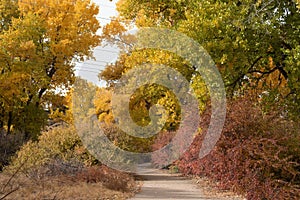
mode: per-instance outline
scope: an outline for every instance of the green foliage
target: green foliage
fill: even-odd
[[[135,19],[137,27],[154,26],[160,25],[165,26],[172,26],[176,24],[176,22],[182,19],[185,19],[185,13],[187,0],[168,0],[164,1],[158,0],[147,1],[141,0],[120,0],[117,5],[117,9],[121,14],[121,16],[127,19]]]
[[[47,120],[47,114],[42,108],[32,104],[29,104],[29,105],[25,107],[17,113],[16,114],[17,119],[15,119],[15,124],[16,129],[20,131],[21,133],[25,133],[25,138],[28,139],[30,138],[36,141],[41,131],[41,127],[45,127]]]
[[[286,96],[286,101],[289,107],[291,108],[290,111],[293,116],[295,116],[299,115],[300,111],[300,103],[299,105],[300,99],[300,95],[299,97],[300,91],[299,79],[300,75],[300,45],[298,44],[295,48],[291,50],[287,50],[287,58],[286,62],[288,67],[288,70],[291,74],[289,78],[288,84],[291,89],[290,93]]]
[[[164,65],[172,68],[178,71],[190,82],[196,96],[200,103],[201,111],[203,109],[208,97],[207,89],[198,72],[195,72],[191,66],[181,58],[173,53],[150,49],[133,51],[129,54],[122,54],[119,59],[114,65],[110,65],[105,68],[106,69],[99,74],[100,78],[108,82],[108,86],[112,87],[120,81],[121,76],[130,70],[143,65],[146,63],[153,63],[153,65]],[[141,126],[146,126],[150,123],[149,110],[153,105],[158,104],[162,105],[167,112],[168,117],[164,126],[164,130],[175,130],[178,128],[181,117],[181,108],[178,100],[174,93],[166,87],[156,84],[147,84],[135,90],[130,98],[129,109],[131,117],[135,123]],[[99,120],[104,121],[103,115],[105,117],[107,112],[112,119],[111,112],[110,97],[102,92],[103,97],[97,96],[98,100],[96,100]],[[135,88],[137,81],[133,78],[126,83],[129,88]],[[155,82],[159,82],[160,74],[156,74],[151,81]],[[179,82],[170,79],[169,82],[174,82],[172,87],[177,88],[181,86],[175,84]],[[107,88],[110,90],[113,92],[113,88]],[[103,109],[99,109],[101,104]],[[123,106],[126,108],[127,104]],[[141,74],[137,75],[141,77]]]
[[[17,152],[10,165],[6,169],[10,171],[16,170],[21,167],[21,171],[26,172],[37,169],[42,166],[50,163],[58,159],[65,161],[70,161],[75,160],[83,163],[89,166],[93,164],[97,163],[96,159],[89,154],[83,146],[81,142],[80,138],[76,133],[75,128],[69,127],[59,127],[51,130],[47,132],[44,132],[39,136],[38,141],[30,141],[21,147],[21,149]]]
[[[0,11],[1,9],[0,16],[0,33],[5,30],[7,30],[10,25],[13,17],[16,18],[19,16],[18,6],[17,3],[19,1],[13,0],[1,0],[0,3]]]
[[[272,102],[277,101],[281,102],[281,106],[288,112],[294,116],[297,116],[299,112],[299,81],[298,65],[299,61],[300,21],[299,1],[257,1],[249,0],[243,1],[237,0],[231,1],[197,0],[185,1],[170,0],[166,1],[121,0],[118,4],[118,9],[120,13],[120,17],[131,20],[135,20],[139,27],[168,27],[186,34],[201,44],[208,52],[218,67],[222,74],[228,91],[229,96],[241,94],[246,90],[255,90],[258,95],[269,92],[270,94],[276,92],[277,95],[272,96],[264,95]]]
[[[242,192],[247,192],[250,199],[291,199],[299,193],[299,125],[297,121],[300,111],[300,69],[300,18],[299,1],[287,1],[283,0],[273,1],[235,0],[231,1],[221,0],[169,0],[165,1],[153,0],[149,1],[139,0],[120,0],[117,6],[122,20],[135,20],[137,27],[167,27],[186,34],[204,47],[216,64],[223,77],[228,93],[228,98],[246,97],[233,102],[230,106],[230,112],[220,141],[211,154],[203,160],[197,159],[203,135],[196,136],[195,143],[187,154],[182,168],[188,172],[195,174],[203,174],[211,176],[220,181],[224,187],[229,185],[238,189]],[[129,44],[122,49],[127,54],[122,54],[115,65],[110,65],[100,74],[100,78],[105,79],[112,87],[129,70],[146,63],[152,63],[170,66],[182,73],[190,82],[200,102],[200,110],[207,108],[205,104],[208,98],[207,90],[199,74],[187,63],[171,53],[158,50],[148,49],[136,50],[133,45]],[[169,111],[173,108],[177,110],[175,99],[165,99],[161,94],[167,92],[156,86],[151,85],[139,88],[132,96],[130,108],[132,118],[140,125],[146,125],[149,121],[147,102],[152,105],[158,102],[164,105]],[[117,41],[126,29],[117,23],[106,27],[117,32],[107,31],[105,37],[111,43],[113,35]],[[158,140],[160,148],[169,141],[170,135],[162,134],[163,141]],[[209,123],[208,113],[202,124],[204,132]],[[158,155],[156,159],[159,163],[164,159],[164,155]],[[252,94],[251,98],[255,102],[247,102],[247,94]],[[294,117],[295,121],[288,121],[288,116]],[[127,142],[128,138],[121,138],[122,142]],[[123,135],[116,132],[117,137]],[[143,38],[147,40],[152,38]]]
[[[299,44],[299,24],[300,14],[295,3],[283,1],[269,2],[259,1],[255,2],[251,1],[219,1],[212,3],[214,1],[189,1],[193,7],[188,7],[189,12],[186,13],[187,20],[181,22],[178,30],[187,34],[198,41],[209,53],[212,57],[222,73],[229,92],[233,94],[237,91],[242,90],[260,89],[259,94],[265,91],[272,93],[276,91],[278,95],[271,101],[275,102],[278,98],[283,104],[288,105],[292,102],[298,104],[294,99],[297,99],[295,90],[298,86],[299,82],[292,81],[299,78],[299,74],[294,72],[298,70],[297,63],[299,60],[295,54],[291,57],[291,52],[296,52]],[[294,108],[290,107],[288,112],[293,112]],[[285,98],[290,95],[295,97],[289,98]]]

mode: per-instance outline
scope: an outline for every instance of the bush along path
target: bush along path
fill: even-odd
[[[145,170],[145,168],[139,173],[144,180],[144,182],[140,192],[134,197],[130,200],[144,200],[157,199],[162,200],[169,199],[192,200],[190,199],[205,200],[210,199],[233,200],[243,200],[243,198],[235,195],[223,192],[217,192],[212,188],[200,181],[196,181],[202,184],[198,184],[193,180],[183,176],[177,173],[176,174],[170,173],[166,170],[149,170]]]

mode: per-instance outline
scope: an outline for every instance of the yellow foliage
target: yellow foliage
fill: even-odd
[[[77,60],[83,60],[92,56],[92,49],[100,44],[100,38],[96,33],[100,26],[96,16],[99,11],[98,6],[90,0],[66,0],[62,1],[52,0],[24,0],[20,1],[8,0],[0,0],[1,15],[0,18],[1,23],[0,28],[0,109],[0,124],[12,126],[18,124],[25,124],[18,121],[28,116],[20,116],[29,105],[34,105],[43,110],[42,106],[44,102],[51,103],[54,94],[50,93],[59,87],[69,89],[74,81],[74,62]],[[9,2],[13,4],[11,10],[9,7]],[[23,131],[24,127],[16,127]]]
[[[112,108],[111,99],[112,95],[111,91],[108,90],[103,88],[97,88],[97,89],[94,102],[96,113],[98,117],[99,121],[105,122],[108,125],[112,123],[114,118],[113,117],[111,109]]]
[[[21,168],[21,171],[27,172],[28,170],[37,169],[42,166],[47,164],[55,159],[61,159],[65,161],[69,161],[73,159],[80,161],[87,165],[91,165],[96,161],[87,151],[83,146],[81,142],[80,138],[77,134],[75,128],[71,127],[64,127],[60,128],[56,128],[47,132],[42,133],[37,142],[30,141],[23,146],[17,153],[13,159],[11,165],[5,169],[13,172],[19,168]]]

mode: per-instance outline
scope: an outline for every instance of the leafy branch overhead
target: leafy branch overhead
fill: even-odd
[[[104,39],[110,42],[122,42],[110,38],[126,36],[125,22],[132,21],[138,27],[161,27],[173,29],[186,34],[195,40],[207,50],[222,74],[229,96],[240,95],[246,92],[256,93],[258,97],[263,97],[267,104],[279,103],[292,117],[300,113],[300,83],[299,79],[300,75],[299,57],[300,53],[300,1],[286,1],[282,0],[274,1],[255,1],[251,0],[241,1],[237,0],[231,1],[169,0],[165,1],[121,0],[116,5],[121,16],[104,28],[119,31],[114,32],[110,31],[109,37],[104,31]],[[136,52],[133,47],[127,47],[125,55],[121,55],[115,66],[108,66],[99,77],[109,81],[110,77],[115,79],[127,70],[139,63],[165,63],[168,57],[165,52],[155,52],[153,60],[147,51]],[[175,68],[181,72],[187,71],[194,76],[193,68],[180,60]],[[120,28],[123,22],[124,27]]]

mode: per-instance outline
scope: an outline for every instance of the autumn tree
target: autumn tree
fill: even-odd
[[[299,1],[255,1],[251,0],[243,1],[220,1],[208,0],[204,1],[196,0],[189,1],[185,0],[178,1],[174,0],[161,1],[155,0],[148,1],[138,0],[120,0],[116,6],[120,14],[119,21],[129,20],[134,21],[137,27],[166,27],[186,34],[195,40],[206,49],[216,64],[223,76],[224,81],[227,87],[228,95],[241,95],[246,91],[255,90],[258,95],[269,101],[269,105],[276,102],[290,114],[297,116],[300,111],[299,82],[300,73],[299,69],[299,42],[300,20]]]
[[[99,44],[99,37],[95,34],[99,27],[99,23],[95,16],[97,15],[99,10],[97,6],[89,0],[77,0],[73,1],[69,0],[59,2],[54,0],[42,0],[38,1],[28,0],[17,1],[13,0],[0,0],[1,13],[0,18],[0,129],[10,133],[13,128],[26,134],[27,137],[32,137],[38,133],[46,118],[44,110],[46,102],[50,107],[55,99],[57,88],[67,89],[74,83],[74,66],[76,61],[83,60],[92,56],[92,49]]]
[[[119,18],[118,18],[103,28],[102,39],[115,44],[120,48],[121,53],[117,61],[113,64],[108,65],[99,75],[99,78],[106,81],[108,85],[108,89],[112,90],[116,83],[120,83],[121,77],[129,71],[137,68],[146,64],[154,64],[153,69],[157,66],[163,65],[171,68],[180,73],[191,85],[200,102],[199,107],[203,110],[205,102],[207,101],[207,89],[200,76],[200,75],[190,63],[174,53],[157,49],[142,49],[136,48],[136,35],[126,32],[130,27],[130,23]],[[149,110],[153,105],[158,104],[163,105],[168,114],[168,118],[163,129],[166,130],[176,130],[179,126],[181,119],[181,110],[179,102],[176,96],[170,89],[158,84],[149,84],[141,87],[132,94],[129,108],[132,119],[140,126],[147,126],[151,121],[149,114]],[[173,82],[177,78],[170,76],[168,82]],[[131,87],[135,87],[135,81],[134,79],[130,81]],[[153,81],[159,81],[159,74],[157,77],[153,77]],[[143,38],[146,40],[150,38]],[[138,74],[139,77],[142,74]],[[176,86],[179,87],[180,84]]]

